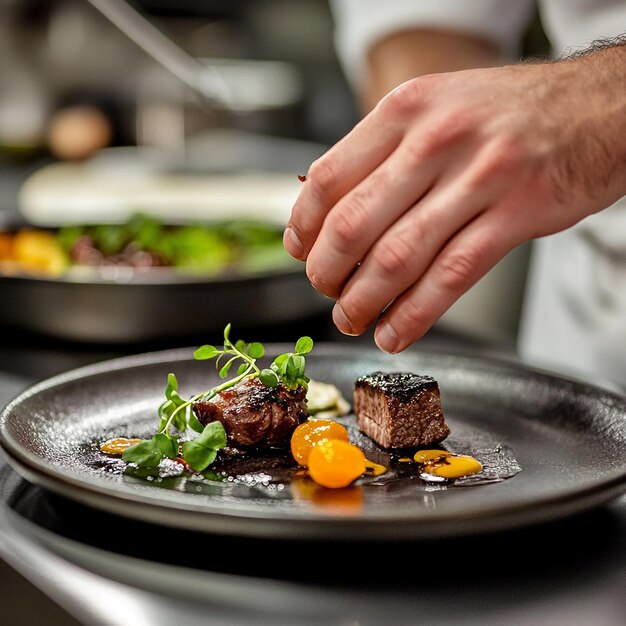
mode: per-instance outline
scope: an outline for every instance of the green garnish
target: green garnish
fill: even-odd
[[[224,328],[224,344],[222,348],[207,344],[196,349],[193,356],[197,360],[214,359],[220,378],[227,378],[233,366],[237,363],[236,375],[222,383],[186,400],[179,394],[177,377],[172,373],[168,373],[164,402],[159,406],[158,413],[160,420],[158,429],[154,436],[127,448],[121,456],[124,461],[143,468],[156,468],[164,458],[177,458],[181,447],[181,438],[189,429],[199,434],[194,438],[182,442],[182,457],[194,471],[201,472],[214,462],[219,450],[225,447],[227,442],[225,430],[220,422],[212,422],[203,427],[192,410],[193,403],[200,400],[209,401],[222,391],[235,385],[245,379],[259,378],[260,382],[269,387],[275,387],[281,383],[292,390],[302,385],[307,386],[310,380],[305,374],[305,356],[314,348],[311,337],[303,336],[296,342],[294,351],[278,355],[268,368],[260,369],[256,361],[265,355],[264,345],[258,342],[245,343],[242,339],[233,343],[229,338],[231,327],[230,323]]]

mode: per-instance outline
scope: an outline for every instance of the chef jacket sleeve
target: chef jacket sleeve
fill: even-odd
[[[626,33],[626,2],[622,0],[542,0],[539,4],[540,15],[544,29],[551,42],[554,56],[562,56],[588,46],[597,39],[613,38]]]
[[[504,58],[515,59],[519,54],[522,37],[533,15],[535,3],[530,0],[329,0],[335,23],[335,45],[339,59],[348,78],[356,87],[364,79],[367,52],[374,43],[395,32],[416,28],[424,28],[456,30],[487,39],[495,43],[501,50]]]

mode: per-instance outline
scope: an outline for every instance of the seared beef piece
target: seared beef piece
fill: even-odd
[[[440,402],[440,392],[438,384],[433,377],[399,372],[391,373],[375,372],[358,378],[355,383],[353,401],[354,411],[359,429],[384,448],[396,448],[421,447],[442,441],[451,432],[445,421]]]
[[[223,424],[229,445],[236,446],[246,446],[263,445],[275,447],[288,447],[293,429],[308,418],[308,411],[306,403],[306,388],[302,386],[292,390],[281,384],[274,388],[263,385],[258,379],[246,379],[234,386],[221,392],[209,401],[199,401],[194,403],[193,410],[199,421],[204,425],[217,420]]]

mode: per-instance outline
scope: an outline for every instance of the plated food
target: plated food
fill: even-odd
[[[187,399],[180,396],[177,376],[172,371],[168,375],[164,401],[158,409],[159,424],[152,437],[144,439],[115,437],[100,444],[102,453],[121,457],[131,471],[135,468],[149,471],[146,475],[153,479],[172,474],[172,460],[181,473],[186,471],[199,476],[222,455],[228,456],[233,464],[242,455],[248,465],[253,457],[269,450],[275,455],[288,450],[293,454],[294,468],[303,467],[316,483],[330,488],[346,487],[365,475],[378,476],[388,471],[385,466],[369,460],[361,448],[351,440],[348,430],[338,422],[313,416],[307,398],[311,379],[305,374],[306,356],[313,348],[313,340],[305,335],[297,341],[293,350],[279,354],[268,367],[261,369],[257,362],[265,353],[262,343],[230,340],[231,323],[224,330],[224,346],[203,345],[194,351],[196,360],[214,359],[220,377],[227,380]],[[434,378],[410,373],[378,371],[356,379],[354,387],[354,408],[357,428],[385,451],[404,451],[401,461],[407,462],[406,451],[439,443],[451,433],[441,410],[439,386]],[[411,453],[423,476],[456,479],[480,473],[483,465],[472,457],[460,456],[445,450],[421,450]],[[350,406],[337,391],[338,404],[346,409]],[[329,396],[330,383],[321,383]],[[222,478],[229,478],[229,472],[221,469]],[[324,409],[332,408],[325,402]]]
[[[332,420],[348,430],[350,442],[362,450],[367,460],[385,468],[384,473],[367,472],[345,488],[327,488],[311,478],[289,450],[256,450],[231,456],[221,447],[214,460],[201,475],[187,471],[173,458],[163,462],[172,473],[132,467],[118,456],[102,454],[99,445],[114,436],[150,440],[159,424],[156,414],[169,373],[176,372],[180,394],[186,398],[223,382],[212,364],[194,359],[192,347],[139,354],[75,369],[41,382],[21,394],[0,412],[0,445],[10,464],[27,480],[81,504],[145,522],[217,535],[280,539],[362,541],[428,540],[486,533],[560,519],[602,505],[623,494],[626,488],[626,400],[623,395],[532,369],[508,358],[418,350],[392,356],[358,344],[321,344],[306,355],[306,374],[311,380],[335,385],[345,399],[351,399],[356,379],[369,372],[413,372],[431,375],[440,385],[442,410],[451,433],[440,443],[407,455],[404,450],[385,450],[358,429],[353,411]],[[476,458],[482,465],[480,473],[453,480],[423,471],[423,459],[414,455],[437,448],[439,458],[444,452]],[[266,344],[263,360],[268,363],[294,348],[293,344]]]
[[[450,433],[450,429],[445,420],[441,407],[440,390],[437,382],[432,376],[420,375],[410,372],[376,372],[359,377],[355,382],[354,399],[354,409],[359,429],[385,448],[404,448],[426,446],[443,441]]]

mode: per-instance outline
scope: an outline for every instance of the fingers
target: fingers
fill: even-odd
[[[338,202],[329,214],[307,260],[307,271],[312,282],[324,294],[339,299],[333,311],[333,321],[339,330],[350,335],[361,335],[392,302],[431,273],[430,266],[447,260],[450,252],[440,256],[450,241],[465,243],[464,229],[469,228],[468,249],[480,243],[479,235],[473,241],[470,233],[477,232],[476,218],[498,198],[502,208],[497,212],[491,209],[492,216],[505,211],[511,218],[501,225],[503,233],[492,232],[495,243],[488,241],[488,249],[464,269],[467,276],[466,285],[450,290],[443,309],[424,316],[427,321],[423,333],[477,278],[471,277],[472,270],[482,275],[513,247],[506,243],[507,231],[516,232],[511,223],[517,215],[523,215],[522,207],[514,206],[520,174],[510,171],[493,145],[476,143],[473,136],[462,128],[434,133],[431,142],[417,142],[411,133],[377,171],[400,173],[394,185],[377,185],[377,176],[371,175],[359,185],[359,194],[364,189],[371,189],[359,209],[366,219],[341,221],[334,215],[348,214],[355,197],[352,192]],[[448,273],[461,275],[460,261],[455,261]],[[412,207],[403,210],[408,197],[413,199]],[[418,125],[414,130],[423,139],[423,129]],[[503,252],[498,252],[498,241],[504,242]],[[346,230],[342,237],[337,236],[342,226]],[[530,227],[518,225],[517,232]],[[394,302],[387,312],[396,311]]]
[[[292,225],[309,223],[312,229],[308,231],[299,226],[301,250],[307,262],[307,273],[313,286],[328,297],[338,298],[356,267],[368,257],[372,246],[383,237],[382,249],[394,239],[385,238],[385,232],[393,226],[404,214],[422,198],[439,178],[452,182],[453,193],[449,195],[448,202],[456,213],[452,222],[441,224],[447,240],[463,222],[474,215],[464,216],[455,205],[469,206],[468,199],[459,195],[453,181],[462,179],[475,154],[472,136],[476,130],[465,117],[445,118],[445,123],[433,119],[433,115],[420,114],[412,123],[402,140],[384,160],[353,187],[345,191],[336,186],[331,202],[335,200],[335,194],[343,193],[332,206],[306,203],[315,199],[315,185],[303,191],[293,212]],[[400,246],[404,245],[398,252],[400,256],[405,255],[409,243],[407,234],[398,238]],[[383,271],[383,280],[401,281],[402,276]],[[391,260],[392,268],[405,271],[403,259]],[[396,256],[393,249],[381,253],[384,258]],[[285,238],[292,237],[294,233],[288,232]],[[417,238],[415,245],[422,245]]]
[[[411,252],[415,245],[434,244],[438,247],[442,244],[441,238],[449,238],[460,224],[474,215],[464,216],[458,205],[469,207],[471,196],[462,191],[462,185],[450,184],[451,191],[441,204],[455,213],[450,221],[446,215],[431,220],[427,210],[415,225],[400,218],[425,196],[439,178],[444,182],[461,178],[473,154],[466,143],[457,144],[450,138],[458,136],[458,130],[449,128],[435,133],[427,116],[414,124],[394,151],[353,189],[346,193],[328,212],[307,257],[307,273],[314,287],[330,298],[338,298],[358,264],[362,262],[367,268],[382,266],[380,279],[386,288],[380,292],[379,301],[390,289],[396,289],[399,281],[410,279],[409,284],[416,279],[415,268],[409,267]],[[431,232],[420,226],[425,219],[440,227]],[[379,257],[372,263],[369,259],[374,243]],[[358,333],[365,329],[362,323],[352,330]],[[402,277],[399,271],[409,271]]]
[[[414,125],[394,152],[376,170],[345,196],[330,210],[307,259],[307,273],[312,283],[319,291],[332,298],[342,298],[342,308],[336,310],[338,327],[347,334],[361,334],[390,299],[417,280],[439,248],[482,208],[487,205],[486,195],[489,185],[475,185],[472,162],[476,156],[473,142],[459,139],[469,139],[470,131],[452,125],[436,130],[430,118],[426,116]],[[348,280],[356,287],[345,299]],[[342,313],[348,317],[339,321]]]
[[[461,184],[449,185],[440,182],[390,227],[371,248],[358,268],[352,275],[342,291],[333,311],[333,319],[338,329],[345,334],[361,335],[394,298],[401,294],[419,279],[449,240],[480,213],[486,202],[483,189],[471,190]]]
[[[300,260],[306,259],[328,213],[338,200],[370,174],[390,155],[400,142],[402,135],[401,123],[385,114],[384,109],[376,108],[355,126],[353,130],[313,163],[308,172],[306,180],[292,210],[291,216],[284,233],[283,244],[288,253]]]
[[[450,306],[510,251],[525,239],[511,223],[510,212],[491,210],[481,214],[463,229],[445,245],[428,269],[415,284],[394,300],[384,313],[375,330],[374,339],[380,350],[391,353],[400,352],[425,334]]]
[[[403,216],[432,186],[442,165],[439,159],[426,160],[416,172],[409,164],[409,160],[402,157],[405,151],[398,149],[370,175],[345,196],[330,210],[310,251],[307,260],[307,274],[314,287],[327,296],[337,298],[342,292],[347,281],[361,261],[369,264],[370,249],[390,228],[394,233],[404,228]],[[407,242],[405,247],[412,248],[413,242]],[[389,279],[389,272],[384,272],[384,279]]]

